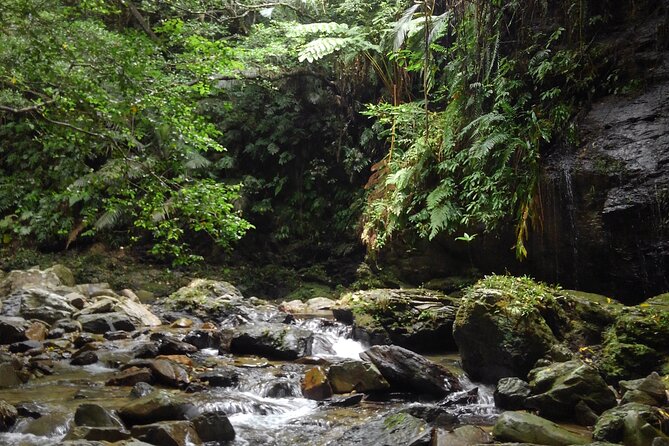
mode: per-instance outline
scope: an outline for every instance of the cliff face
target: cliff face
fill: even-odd
[[[619,295],[624,298],[634,301],[669,289],[669,59],[666,11],[620,33],[610,43],[612,49],[619,52],[621,68],[629,78],[638,80],[636,93],[605,97],[594,102],[580,122],[580,144],[574,147],[563,147],[553,153],[545,160],[546,172],[544,184],[544,230],[533,237],[531,268],[538,276],[570,286]]]

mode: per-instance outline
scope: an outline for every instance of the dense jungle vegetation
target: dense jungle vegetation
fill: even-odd
[[[550,145],[575,141],[574,118],[579,107],[596,96],[626,87],[596,43],[597,33],[612,20],[615,2],[576,0],[281,0],[4,0],[0,6],[0,229],[3,245],[29,244],[58,250],[97,239],[118,246],[133,243],[147,247],[153,256],[184,264],[201,259],[211,241],[226,251],[246,234],[272,248],[291,241],[314,245],[327,241],[361,239],[372,253],[395,239],[433,238],[442,233],[465,241],[504,222],[516,225],[516,256],[526,256],[525,240],[533,224],[541,224],[539,180],[542,157]]]

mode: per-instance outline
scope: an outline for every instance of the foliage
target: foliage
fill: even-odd
[[[556,307],[556,299],[560,294],[560,288],[547,285],[543,283],[535,281],[529,277],[525,276],[519,277],[507,275],[490,275],[483,278],[470,288],[471,292],[481,289],[494,289],[502,291],[508,298],[508,302],[506,310],[514,314],[525,316],[537,311],[541,312],[547,309]]]
[[[0,129],[2,161],[0,165],[0,209],[5,237],[31,238],[42,244],[67,246],[81,235],[92,236],[118,227],[119,243],[141,239],[153,243],[152,253],[183,261],[190,261],[184,241],[188,231],[209,233],[216,242],[227,247],[250,227],[231,207],[239,189],[209,182],[203,168],[209,164],[204,154],[224,150],[217,139],[221,134],[198,109],[198,102],[212,94],[214,88],[205,81],[209,75],[234,68],[233,50],[207,27],[196,28],[195,22],[165,16],[153,30],[147,20],[132,2],[54,2],[9,0],[0,7],[0,106]],[[168,218],[155,218],[160,209]],[[143,238],[147,230],[154,239]]]

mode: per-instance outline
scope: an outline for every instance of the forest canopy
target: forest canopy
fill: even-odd
[[[308,240],[358,233],[371,252],[382,248],[395,236],[428,238],[489,230],[502,222],[515,222],[517,256],[526,256],[524,243],[532,222],[540,221],[540,155],[548,143],[575,138],[573,119],[577,105],[612,86],[598,80],[597,55],[590,38],[608,18],[585,1],[395,0],[170,0],[5,0],[0,7],[0,226],[4,244],[22,240],[59,248],[90,239],[147,245],[151,254],[185,264],[201,257],[194,247],[205,238],[228,250],[254,226],[273,240]]]

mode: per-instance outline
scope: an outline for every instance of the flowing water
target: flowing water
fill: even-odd
[[[365,400],[352,407],[339,407],[326,402],[319,402],[303,398],[300,385],[304,370],[310,366],[289,362],[277,362],[221,355],[215,350],[202,350],[192,357],[196,370],[215,369],[220,366],[243,365],[237,385],[230,388],[213,388],[185,396],[199,408],[224,410],[238,434],[230,446],[265,445],[271,446],[322,445],[339,444],[336,439],[352,427],[362,425],[381,416],[422,403],[400,398],[378,401]],[[115,410],[131,401],[128,387],[110,387],[103,384],[117,371],[116,366],[126,362],[132,357],[131,348],[148,340],[148,333],[133,339],[107,342],[99,353],[100,360],[97,364],[82,367],[72,366],[65,360],[55,363],[53,375],[32,379],[20,388],[0,390],[0,398],[12,404],[34,403],[44,416],[36,419],[23,418],[7,433],[0,433],[0,444],[10,446],[49,446],[59,444],[71,426],[74,412],[80,403],[95,403]],[[434,404],[441,404],[464,424],[491,424],[496,416],[491,388],[471,383],[459,368],[457,355],[429,357],[457,373],[466,391],[478,387],[478,395],[464,403],[456,401],[458,395]],[[351,327],[325,319],[297,320],[298,325],[314,332],[313,355],[326,359],[339,358],[357,358],[366,347],[351,338]]]

